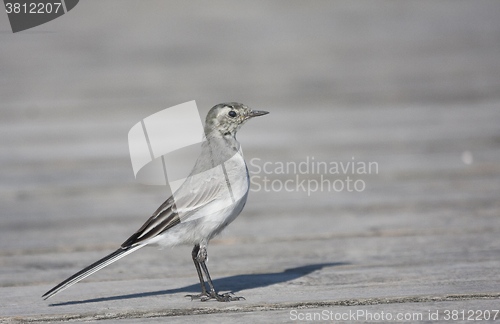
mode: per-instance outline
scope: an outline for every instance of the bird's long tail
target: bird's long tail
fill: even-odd
[[[47,299],[58,293],[63,290],[73,285],[94,273],[116,261],[146,245],[136,245],[136,246],[121,248],[101,259],[68,278],[44,294],[41,298]]]

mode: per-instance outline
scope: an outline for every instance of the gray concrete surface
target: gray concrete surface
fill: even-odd
[[[354,312],[422,314],[422,322],[447,322],[446,311],[464,311],[465,317],[450,321],[468,322],[469,311],[489,312],[500,309],[500,26],[498,1],[305,1],[185,2],[84,0],[68,14],[43,26],[17,34],[10,34],[6,14],[0,17],[0,323],[51,322],[105,320],[104,323],[207,322],[276,323],[301,322],[299,316],[326,311],[339,314]],[[127,132],[137,121],[159,110],[194,98],[204,115],[212,105],[224,101],[241,101],[256,109],[271,111],[270,115],[248,123],[238,134],[248,161],[258,157],[249,167],[254,181],[245,211],[225,232],[210,243],[208,265],[217,288],[246,297],[245,301],[226,303],[190,301],[183,296],[199,289],[188,245],[162,250],[152,247],[130,255],[47,301],[39,297],[55,284],[116,248],[149,217],[166,196],[165,188],[136,184],[128,155]],[[322,162],[377,162],[378,172],[370,174],[283,174],[256,172],[266,162],[301,162],[311,159]],[[296,175],[300,181],[345,180],[347,176],[366,183],[362,192],[324,190],[308,193],[295,186]],[[291,179],[294,190],[264,190],[264,176],[277,185]],[[438,320],[428,317],[438,311]],[[355,322],[370,321],[361,316]]]

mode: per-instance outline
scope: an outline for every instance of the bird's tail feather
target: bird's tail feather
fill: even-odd
[[[121,248],[101,259],[68,278],[44,294],[41,298],[47,299],[87,277],[101,269],[105,267],[127,255],[146,245],[138,245],[131,247]]]

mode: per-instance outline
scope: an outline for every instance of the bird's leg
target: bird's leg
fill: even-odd
[[[186,295],[186,297],[190,297],[192,299],[190,300],[199,299],[207,299],[207,300],[211,298],[211,296],[207,291],[200,265],[197,259],[199,250],[200,250],[200,246],[197,244],[193,247],[192,254],[192,258],[197,271],[198,276],[200,281],[202,293],[201,294],[193,295]]]
[[[199,264],[203,270],[207,279],[211,291],[208,299],[202,297],[201,301],[205,301],[213,298],[219,301],[224,302],[243,300],[245,298],[241,297],[232,296],[230,293],[218,294],[215,289],[208,271],[205,261],[207,257],[206,247],[201,247],[198,253],[197,260]]]
[[[201,286],[202,294],[204,295],[208,295],[206,287],[202,273],[200,266],[196,258],[197,258],[197,255],[200,248],[199,245],[195,245],[192,252],[192,258],[195,265],[200,282]]]

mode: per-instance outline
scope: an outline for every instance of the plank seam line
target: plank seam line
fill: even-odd
[[[5,317],[0,318],[0,322],[5,323],[28,323],[62,321],[84,321],[133,318],[149,318],[211,314],[224,313],[241,313],[263,311],[271,311],[293,309],[305,309],[325,307],[346,306],[362,306],[392,304],[456,301],[500,299],[500,292],[496,293],[481,293],[459,294],[392,297],[384,297],[351,299],[333,300],[310,302],[294,302],[274,304],[264,304],[244,306],[230,306],[223,308],[215,308],[205,307],[185,309],[155,310],[148,311],[116,312],[117,313],[110,312],[98,314],[85,313],[81,314],[45,315]]]

